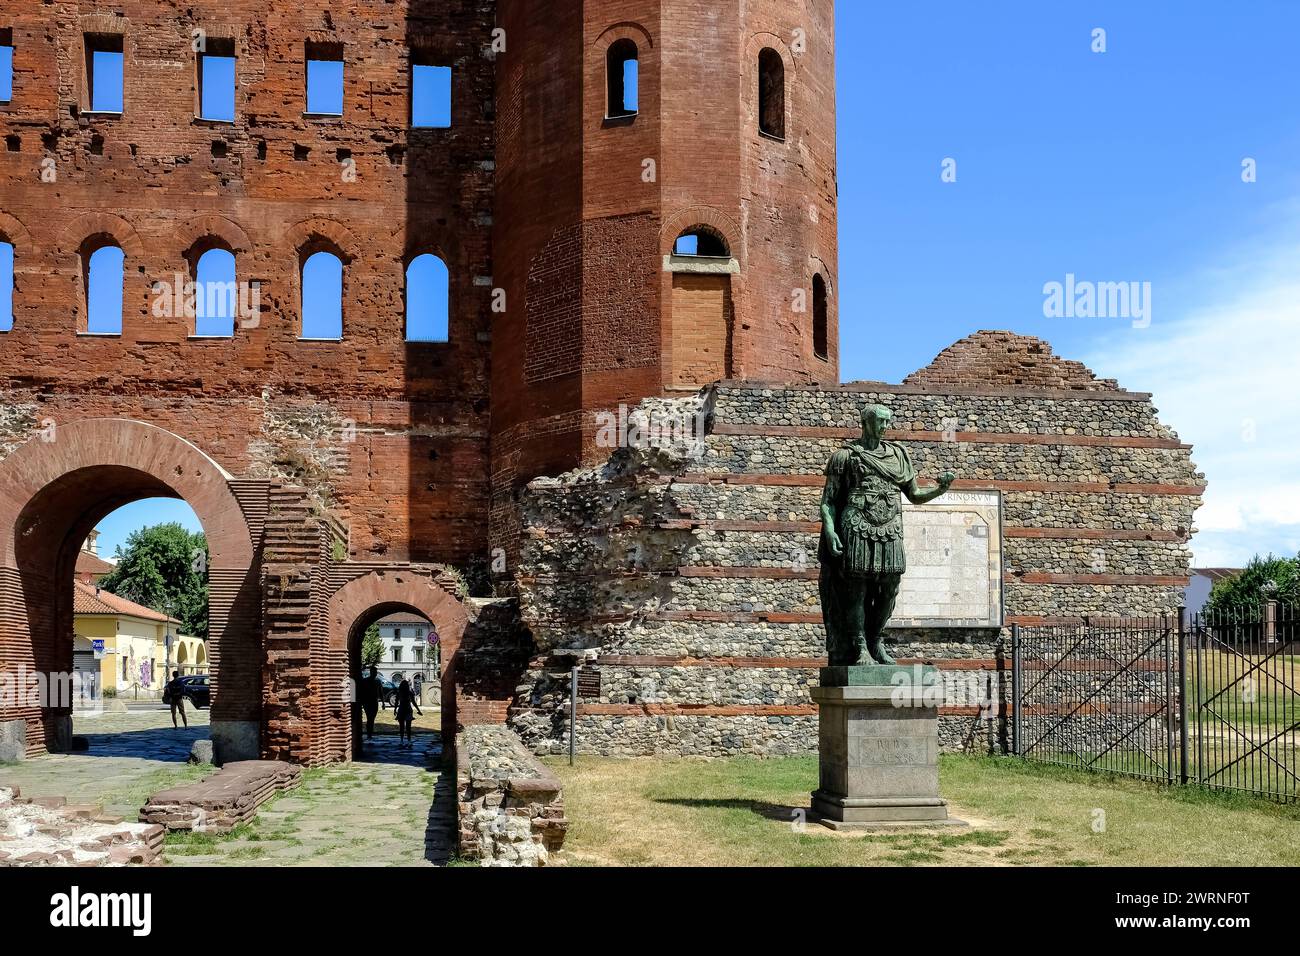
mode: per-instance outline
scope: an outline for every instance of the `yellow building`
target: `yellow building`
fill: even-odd
[[[85,674],[98,674],[98,685],[102,693],[110,697],[149,698],[160,696],[167,679],[167,636],[171,637],[171,668],[186,674],[206,674],[208,667],[206,644],[202,639],[179,634],[179,621],[78,579],[74,584],[74,669]],[[96,661],[97,642],[101,642],[102,653]]]

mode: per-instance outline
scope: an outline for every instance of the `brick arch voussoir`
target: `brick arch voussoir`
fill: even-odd
[[[217,240],[237,256],[252,251],[253,243],[246,230],[238,223],[224,216],[209,215],[183,223],[177,227],[175,237],[179,250],[188,253],[206,240]]]
[[[65,255],[77,255],[88,238],[102,235],[111,237],[129,258],[139,260],[145,253],[144,243],[136,229],[126,219],[111,213],[97,212],[86,214],[76,219],[63,230],[59,242],[59,251]]]
[[[454,273],[456,264],[461,261],[463,247],[453,230],[419,218],[411,218],[390,234],[389,249],[400,248],[402,251],[399,264],[403,270],[418,256],[425,253],[431,253],[439,257]]]
[[[34,436],[0,462],[0,567],[17,567],[18,521],[25,508],[50,484],[74,472],[99,467],[119,467],[149,474],[186,501],[198,516],[208,541],[210,566],[213,570],[249,569],[255,558],[253,544],[243,511],[229,484],[231,477],[220,465],[192,443],[158,426],[128,419],[89,419],[65,423],[53,423],[44,434]]]
[[[326,217],[314,217],[299,222],[288,229],[285,234],[285,241],[294,252],[300,254],[303,250],[319,243],[323,240],[337,249],[343,256],[345,264],[361,258],[361,246],[355,235],[340,221]]]
[[[30,254],[35,251],[32,236],[24,224],[16,217],[0,210],[0,241],[7,241],[15,247],[15,254]]]
[[[745,253],[743,235],[736,221],[715,207],[699,205],[695,205],[682,208],[665,220],[661,229],[661,254],[670,253],[677,238],[686,230],[696,226],[705,226],[715,230],[725,239],[731,252],[732,257],[738,260],[743,268],[745,260]]]
[[[766,48],[771,48],[775,50],[781,55],[787,78],[798,71],[798,57],[795,56],[784,38],[774,33],[763,31],[758,31],[751,34],[746,43],[745,57],[742,62],[746,69],[756,64],[759,53]]]
[[[655,43],[653,34],[639,22],[631,21],[620,21],[609,26],[598,35],[592,42],[592,46],[598,49],[605,49],[622,39],[631,39],[636,43],[639,49],[655,49]]]
[[[817,253],[811,253],[808,258],[809,268],[809,281],[813,274],[820,275],[826,283],[828,295],[833,299],[836,291],[836,278],[828,262]]]

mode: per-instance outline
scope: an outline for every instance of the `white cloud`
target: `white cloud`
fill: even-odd
[[[1256,553],[1300,553],[1300,345],[1300,240],[1289,230],[1272,243],[1258,243],[1221,263],[1180,279],[1176,298],[1200,303],[1174,318],[1158,314],[1149,329],[1130,329],[1102,338],[1085,362],[1103,377],[1117,378],[1123,387],[1152,392],[1161,420],[1194,445],[1193,459],[1208,481],[1205,503],[1197,515],[1193,549],[1198,566],[1239,566]]]

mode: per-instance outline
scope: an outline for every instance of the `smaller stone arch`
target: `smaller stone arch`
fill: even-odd
[[[359,631],[371,622],[395,611],[413,611],[428,619],[439,634],[442,657],[442,730],[445,748],[454,746],[456,726],[455,685],[456,657],[470,620],[466,607],[449,589],[454,583],[437,569],[413,566],[407,568],[375,570],[354,578],[338,589],[329,600],[328,611],[329,640],[327,657],[313,668],[313,678],[322,692],[343,684],[351,677],[350,660],[353,640],[359,640]],[[346,752],[351,753],[352,735],[351,714],[339,709],[329,714],[336,727],[324,736],[336,739],[345,734],[348,743]]]

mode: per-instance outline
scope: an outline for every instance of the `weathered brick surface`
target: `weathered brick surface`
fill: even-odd
[[[833,3],[829,0],[698,3],[686,0],[515,0],[498,4],[499,21],[514,42],[498,63],[497,193],[494,240],[494,280],[509,302],[493,329],[493,539],[515,555],[518,526],[511,513],[511,494],[537,474],[552,474],[598,459],[596,415],[683,383],[695,385],[726,376],[833,384],[838,375]],[[738,265],[736,274],[706,277],[674,274],[663,263],[680,232],[702,225],[725,240]],[[613,42],[634,41],[640,60],[639,112],[635,117],[606,120],[606,53]],[[786,69],[786,140],[759,135],[757,113],[759,52],[769,46],[781,53]],[[830,355],[824,360],[813,355],[811,290],[815,272],[828,283]],[[703,283],[712,287],[700,295],[680,294]]]
[[[354,555],[465,562],[485,552],[484,534],[473,516],[487,502],[487,349],[492,199],[494,65],[488,47],[495,12],[491,3],[359,0],[342,9],[331,3],[197,2],[179,10],[155,0],[129,0],[100,15],[100,5],[70,2],[37,4],[0,2],[0,22],[14,30],[14,102],[0,109],[0,126],[21,148],[0,153],[0,237],[14,242],[16,257],[15,321],[0,350],[5,405],[30,408],[33,420],[13,423],[20,434],[41,421],[115,416],[153,422],[197,444],[233,474],[263,476],[312,487],[349,517]],[[236,253],[237,279],[261,282],[262,308],[256,327],[240,327],[230,339],[193,340],[193,319],[155,316],[152,283],[191,273],[197,254],[216,242]],[[426,250],[444,257],[451,274],[450,343],[418,344],[404,341],[404,265]],[[111,236],[126,252],[123,331],[119,338],[78,335],[85,324],[81,250],[98,236]],[[321,247],[336,250],[346,261],[342,342],[300,340],[300,261]],[[232,39],[238,56],[236,118],[232,125],[197,120],[193,29]],[[83,109],[82,32],[121,31],[125,38],[125,111],[121,117],[88,116]],[[413,46],[455,68],[452,129],[408,130],[408,66]],[[304,117],[304,43],[342,42],[345,60],[345,116],[338,120]],[[42,163],[51,163],[55,182],[42,181]]]

